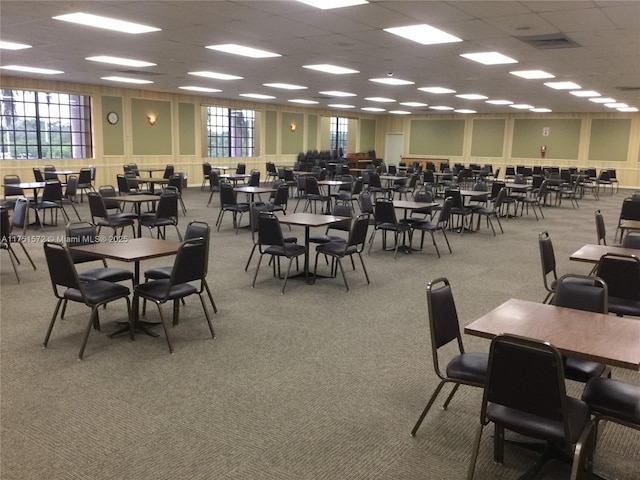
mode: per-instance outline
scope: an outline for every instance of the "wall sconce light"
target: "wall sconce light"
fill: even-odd
[[[291,122],[289,126],[291,132],[295,132],[295,131],[297,128],[297,126],[295,122]]]
[[[156,124],[157,120],[157,116],[154,114],[149,114],[147,117],[149,125],[153,126],[154,125]]]

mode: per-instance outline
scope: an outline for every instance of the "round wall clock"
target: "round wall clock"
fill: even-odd
[[[117,113],[112,111],[107,114],[107,121],[110,122],[108,123],[113,125],[115,124],[119,121],[119,117]]]

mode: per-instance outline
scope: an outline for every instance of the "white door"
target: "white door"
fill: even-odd
[[[392,164],[398,165],[402,161],[403,149],[403,143],[404,141],[402,133],[387,133],[385,139],[385,148],[384,161],[387,165]]]

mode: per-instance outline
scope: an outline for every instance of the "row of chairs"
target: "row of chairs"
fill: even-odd
[[[575,374],[575,364],[584,360],[563,357],[557,349],[548,343],[511,335],[499,335],[492,340],[489,353],[465,352],[451,287],[447,278],[439,278],[427,284],[427,301],[434,371],[440,380],[410,434],[414,436],[445,384],[452,384],[453,388],[443,405],[446,409],[460,385],[479,387],[484,391],[479,425],[473,446],[473,451],[467,478],[473,478],[484,425],[495,424],[494,461],[504,463],[505,429],[530,437],[545,441],[548,447],[539,459],[525,474],[524,478],[532,478],[552,456],[558,446],[567,450],[572,458],[572,479],[580,478],[592,469],[593,454],[598,423],[605,419],[640,430],[640,411],[637,407],[640,396],[640,387],[610,378],[610,371],[605,367],[585,377],[580,369]],[[597,278],[568,275],[560,279],[554,305],[607,312],[606,284]],[[586,383],[581,399],[567,396],[564,379],[572,379]],[[442,353],[449,344],[456,344],[458,353],[443,366],[441,357]]]

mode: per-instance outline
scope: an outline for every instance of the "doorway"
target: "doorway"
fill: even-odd
[[[384,160],[387,165],[394,164],[398,165],[402,160],[403,153],[404,135],[401,133],[387,133],[385,137],[385,147]]]

